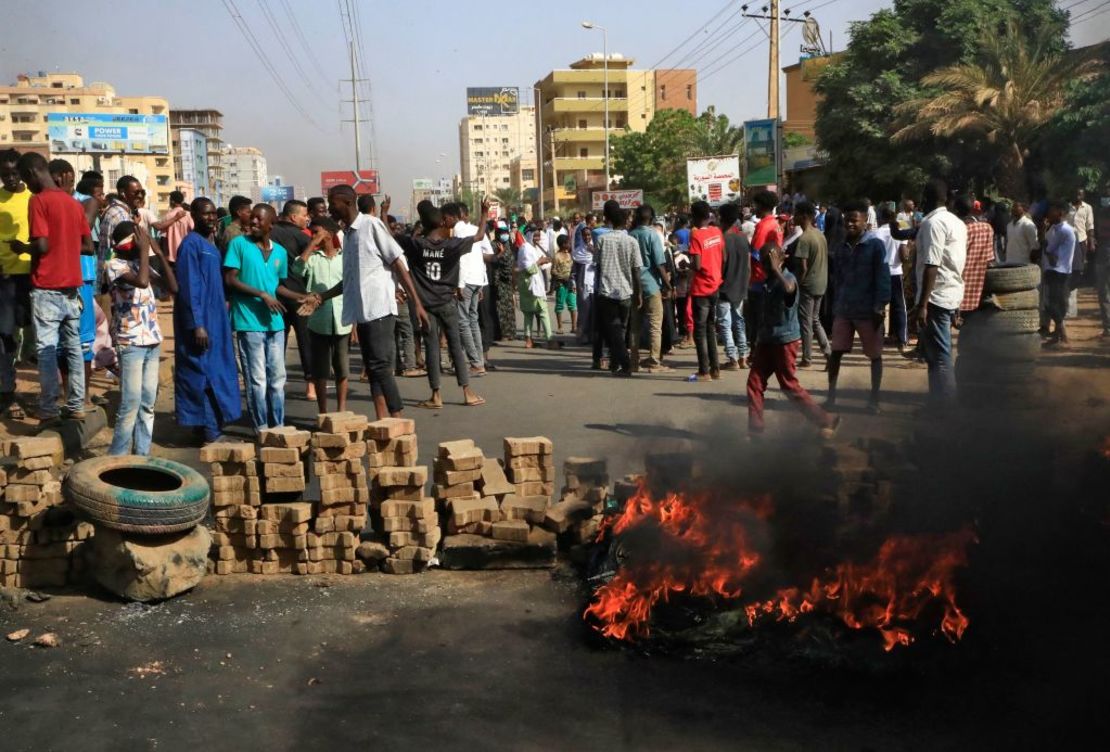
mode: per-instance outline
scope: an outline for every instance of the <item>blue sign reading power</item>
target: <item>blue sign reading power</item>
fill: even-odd
[[[124,127],[89,126],[90,138],[97,139],[109,139],[124,140],[128,138],[128,128]]]

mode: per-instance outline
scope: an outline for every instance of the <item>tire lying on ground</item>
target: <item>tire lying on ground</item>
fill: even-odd
[[[987,268],[984,286],[984,295],[988,295],[1033,290],[1039,286],[1041,278],[1041,269],[1035,264],[1002,264]]]
[[[1040,295],[1036,289],[1005,293],[995,293],[984,297],[981,303],[980,310],[987,310],[994,309],[1007,311],[1016,310],[1039,310]]]
[[[127,455],[97,457],[75,464],[67,476],[64,487],[64,497],[73,503],[79,514],[95,524],[123,532],[153,534],[164,534],[189,530],[205,519],[209,504],[209,484],[201,474],[185,465],[165,459]]]

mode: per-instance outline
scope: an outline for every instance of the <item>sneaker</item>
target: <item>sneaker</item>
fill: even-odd
[[[710,371],[710,376],[712,380],[718,380],[721,378],[719,369],[714,369]]]
[[[721,368],[721,370],[736,371],[740,370],[740,366],[738,360],[734,358],[730,358]]]

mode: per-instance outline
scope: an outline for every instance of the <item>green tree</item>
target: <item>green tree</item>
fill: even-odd
[[[711,105],[697,118],[690,145],[695,155],[704,155],[708,156],[738,154],[743,152],[743,127],[731,125],[727,116],[722,114],[718,115],[714,106]]]
[[[1110,195],[1110,152],[1105,148],[1110,136],[1110,42],[1105,42],[1090,51],[1090,59],[1100,60],[1099,73],[1094,77],[1071,81],[1066,86],[1066,104],[1056,115],[1043,142],[1029,161],[1048,175],[1049,181],[1057,194],[1068,194],[1078,187]]]
[[[499,188],[494,191],[494,197],[509,211],[522,209],[523,203],[523,198],[521,192],[512,188]]]
[[[1067,59],[1053,48],[1053,41],[1043,28],[1031,38],[1012,20],[1001,35],[990,29],[981,39],[981,50],[974,61],[946,66],[925,75],[920,82],[927,92],[921,97],[903,103],[895,109],[902,125],[893,136],[895,142],[905,143],[964,135],[970,135],[997,157],[994,173],[997,187],[1005,197],[1026,198],[1025,163],[1033,148],[1044,136],[1056,116],[1065,108],[1068,82],[1093,79],[1097,62],[1089,59]]]
[[[940,175],[965,185],[990,172],[992,155],[981,147],[982,138],[967,133],[956,137],[931,136],[911,142],[894,142],[890,136],[898,129],[896,108],[909,101],[922,99],[927,93],[920,80],[932,72],[948,66],[974,62],[985,32],[1001,33],[1009,22],[1016,22],[1024,35],[1032,37],[1041,30],[1056,40],[1053,51],[1063,51],[1067,18],[1050,0],[895,0],[892,8],[879,11],[868,20],[851,24],[849,47],[827,66],[815,84],[822,100],[818,107],[816,129],[818,146],[828,155],[825,184],[833,199],[869,195],[877,200],[917,191],[928,175]]]

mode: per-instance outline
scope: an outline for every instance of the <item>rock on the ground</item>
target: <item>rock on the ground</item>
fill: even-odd
[[[16,642],[21,641],[31,634],[29,629],[20,629],[6,635],[6,639],[11,642]]]
[[[50,648],[55,648],[61,646],[61,640],[55,633],[49,632],[39,636],[34,640],[33,645],[37,647]]]
[[[206,574],[208,555],[211,544],[211,535],[205,527],[197,526],[191,532],[156,536],[130,535],[98,526],[92,541],[91,571],[99,584],[117,596],[136,601],[155,601],[175,596],[196,586]]]
[[[554,565],[556,552],[555,539],[545,542],[518,542],[499,540],[472,534],[447,535],[443,541],[440,557],[442,567],[451,570],[479,570],[547,568]]]

